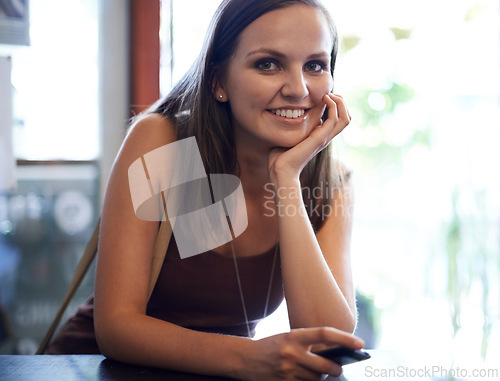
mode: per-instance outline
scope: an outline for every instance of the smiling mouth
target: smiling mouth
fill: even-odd
[[[307,109],[272,109],[268,111],[278,116],[280,116],[289,119],[296,119],[302,117],[309,110]]]

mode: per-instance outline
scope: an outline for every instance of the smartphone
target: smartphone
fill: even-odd
[[[361,350],[356,350],[346,347],[342,346],[338,346],[317,352],[315,354],[326,358],[342,366],[364,360],[368,359],[371,357],[369,353]]]

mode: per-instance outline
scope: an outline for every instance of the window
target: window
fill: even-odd
[[[30,46],[0,45],[0,56],[12,57],[2,62],[9,62],[12,71],[5,82],[12,82],[13,114],[12,136],[14,157],[20,161],[16,171],[17,189],[0,189],[0,354],[32,354],[57,311],[99,213],[99,169],[94,162],[99,156],[97,44],[97,0],[32,0],[11,2],[16,5],[29,4],[30,26]],[[91,269],[67,312],[84,301],[93,290],[93,277]],[[7,129],[10,138],[10,116],[9,121],[0,126]],[[7,154],[1,150],[2,160]]]
[[[495,144],[499,138],[500,111],[499,107],[500,79],[498,2],[479,1],[449,2],[401,2],[388,0],[376,3],[359,0],[331,3],[331,12],[337,20],[341,41],[336,90],[345,95],[354,120],[342,135],[343,147],[341,155],[353,167],[357,203],[352,252],[357,285],[360,293],[371,301],[375,318],[376,343],[379,347],[397,349],[420,356],[423,350],[433,359],[439,359],[450,365],[453,355],[455,363],[469,368],[481,360],[491,361],[498,356],[499,314],[498,290],[499,268],[499,182],[494,163],[498,161]],[[429,338],[438,345],[428,347]]]
[[[33,0],[29,2],[30,24],[30,46],[18,46],[0,45],[0,55],[12,56],[12,77],[14,108],[13,147],[15,157],[19,159],[38,160],[93,160],[99,156],[97,104],[97,0]]]

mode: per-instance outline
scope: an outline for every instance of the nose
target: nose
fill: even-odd
[[[284,77],[284,81],[283,85],[281,89],[281,94],[285,97],[290,98],[301,99],[305,97],[309,94],[309,90],[307,85],[307,81],[301,67],[300,70],[293,70],[288,71]]]

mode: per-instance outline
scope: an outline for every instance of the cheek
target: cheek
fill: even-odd
[[[260,76],[248,76],[242,84],[240,91],[243,98],[247,99],[247,101],[262,105],[262,103],[266,103],[273,99],[279,91],[280,87],[279,82],[270,78],[263,78]]]
[[[267,101],[271,92],[269,84],[264,81],[260,80],[254,76],[243,73],[236,77],[232,76],[230,81],[228,81],[229,85],[227,88],[230,101],[233,107],[243,107],[248,108],[253,106],[261,105]]]
[[[322,80],[319,80],[310,85],[309,89],[310,91],[310,95],[315,105],[320,106],[316,109],[318,121],[322,117],[325,110],[326,106],[323,101],[323,96],[328,93],[332,91],[333,82],[330,75],[329,77]]]
[[[311,95],[317,103],[318,100],[322,101],[323,94],[324,95],[331,92],[332,90],[333,85],[333,81],[330,75],[327,78],[325,75],[325,77],[317,80],[310,84],[310,89]]]
[[[276,96],[276,89],[268,83],[254,81],[250,81],[237,87],[233,87],[232,94],[229,94],[229,101],[234,117],[251,118],[255,118],[268,108],[271,103]]]

